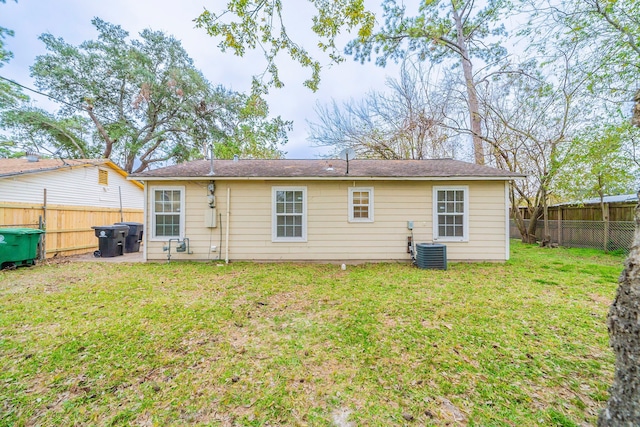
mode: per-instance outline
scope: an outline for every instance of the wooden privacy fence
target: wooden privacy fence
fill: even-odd
[[[110,225],[121,221],[143,223],[143,209],[124,209],[83,206],[42,205],[15,203],[0,203],[0,227],[16,227],[43,228],[45,232],[44,237],[46,258],[58,255],[70,255],[86,253],[98,249],[98,240],[91,226]]]
[[[633,242],[635,227],[635,221],[577,221],[556,219],[549,222],[549,231],[551,243],[556,243],[561,246],[572,247],[592,248],[610,251],[622,250],[625,253],[629,251]],[[510,234],[511,238],[522,238],[516,225],[514,220],[510,220]],[[540,219],[537,224],[536,236],[538,240],[543,240],[544,228],[544,222]],[[524,224],[528,227],[530,220],[526,219]]]
[[[576,206],[565,205],[561,206],[550,206],[548,209],[548,217],[550,220],[575,221],[604,221],[602,209],[599,204],[595,205],[591,204],[592,205]],[[605,215],[608,215],[609,222],[619,222],[634,221],[636,203],[605,203]],[[521,207],[520,211],[524,219],[530,219],[530,215],[527,208]]]

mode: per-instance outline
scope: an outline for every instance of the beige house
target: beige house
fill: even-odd
[[[446,244],[448,260],[471,261],[504,261],[509,258],[508,185],[511,180],[523,178],[518,174],[450,159],[436,160],[354,160],[347,162],[340,160],[238,160],[195,161],[137,174],[130,177],[145,183],[145,218],[144,255],[146,260],[232,260],[346,262],[409,261],[408,241]]]
[[[107,159],[43,159],[33,156],[29,159],[0,159],[0,228],[15,227],[46,228],[45,240],[46,256],[69,255],[91,252],[98,248],[98,241],[91,226],[112,224],[120,221],[141,222],[143,218],[143,186],[137,181],[127,180],[127,173]]]

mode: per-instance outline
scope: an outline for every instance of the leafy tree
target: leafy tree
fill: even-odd
[[[0,67],[5,63],[9,61],[13,54],[5,48],[4,43],[4,39],[8,36],[13,36],[14,32],[11,30],[0,26]],[[6,0],[0,0],[0,3],[6,4]]]
[[[490,64],[499,62],[506,56],[506,49],[495,39],[505,34],[504,26],[498,22],[509,2],[502,0],[488,0],[481,9],[477,7],[474,0],[439,0],[422,2],[417,16],[410,17],[406,16],[406,6],[397,4],[396,0],[385,0],[383,4],[386,19],[384,27],[366,38],[352,41],[346,51],[354,53],[356,59],[369,60],[373,52],[378,55],[376,62],[383,66],[388,59],[401,59],[409,52],[416,52],[421,59],[428,59],[433,63],[439,63],[448,59],[461,66],[468,105],[470,130],[473,141],[475,162],[479,164],[485,164],[485,155],[482,136],[482,119],[479,107],[476,76],[474,70],[474,58]]]
[[[280,80],[276,61],[278,56],[283,53],[302,66],[311,70],[311,76],[303,84],[314,91],[319,88],[321,64],[309,51],[290,38],[283,15],[282,0],[231,0],[227,5],[227,9],[219,13],[206,9],[195,21],[197,26],[205,29],[209,35],[220,38],[219,48],[223,51],[229,49],[239,56],[243,56],[247,49],[262,49],[267,62],[265,70],[254,78],[254,92],[259,93],[265,92],[270,84],[280,88],[285,84]],[[355,32],[363,39],[371,35],[375,22],[375,14],[365,9],[363,0],[308,0],[317,11],[312,22],[311,29],[318,38],[317,46],[321,51],[327,53],[332,62],[343,62],[344,58],[335,42],[343,27],[349,32]],[[262,78],[267,74],[272,78],[266,85]]]
[[[567,0],[560,2],[553,0],[522,0],[525,12],[532,18],[524,33],[531,35],[535,45],[545,54],[553,56],[556,47],[579,49],[590,56],[578,66],[590,77],[588,89],[598,96],[600,102],[612,101],[617,103],[633,101],[634,93],[638,90],[637,83],[640,78],[640,3],[636,0]]]
[[[384,0],[382,4],[385,23],[381,28],[375,29],[375,15],[365,9],[363,0],[341,0],[328,2],[324,0],[309,0],[318,13],[313,19],[312,30],[319,39],[318,47],[329,54],[331,61],[338,62],[344,60],[336,45],[336,39],[342,29],[357,32],[357,38],[347,45],[346,52],[361,61],[369,60],[375,55],[377,64],[384,66],[388,59],[403,59],[408,52],[416,52],[421,59],[428,59],[436,64],[451,59],[462,68],[468,103],[470,130],[473,139],[476,164],[484,164],[485,159],[473,59],[478,59],[488,64],[504,58],[505,50],[494,40],[505,33],[499,21],[502,12],[510,3],[506,0],[488,0],[482,8],[478,8],[473,0],[432,0],[421,3],[416,16],[406,16],[406,7],[393,0]],[[275,61],[278,54],[283,51],[303,66],[312,68],[312,76],[304,85],[316,90],[319,82],[320,64],[310,53],[290,39],[284,24],[281,0],[266,1],[254,0],[231,0],[224,12],[216,13],[207,10],[196,19],[197,25],[206,28],[209,34],[221,39],[219,46],[222,50],[232,49],[236,55],[242,56],[247,48],[251,49],[261,46],[268,62],[265,72],[273,79],[269,82],[277,87],[282,86]],[[265,90],[258,77],[254,82],[257,89]],[[232,20],[224,20],[230,15]]]
[[[584,98],[585,76],[574,72],[574,65],[581,61],[575,52],[567,52],[560,60],[549,64],[539,64],[534,61],[521,65],[521,72],[496,75],[492,80],[482,87],[480,94],[482,114],[485,118],[486,132],[486,141],[491,148],[492,160],[497,167],[528,175],[526,180],[514,182],[511,187],[511,199],[512,213],[524,242],[536,242],[537,219],[543,217],[545,227],[545,240],[549,239],[547,208],[561,172],[566,168],[567,160],[576,147],[574,137],[580,129],[595,120],[596,115]],[[527,206],[531,220],[527,227],[520,213],[521,206]]]
[[[626,194],[632,192],[638,177],[638,169],[631,158],[627,156],[623,148],[625,140],[634,131],[629,124],[619,125],[598,126],[594,128],[589,128],[581,132],[573,143],[574,147],[556,181],[557,192],[565,199],[578,201],[593,197],[599,197],[602,216],[604,222],[603,247],[606,253],[608,248],[609,238],[609,222],[608,212],[604,199],[605,195]]]
[[[319,146],[330,146],[337,152],[346,148],[352,148],[360,158],[399,159],[420,159],[444,157],[452,157],[456,147],[454,135],[449,129],[446,123],[448,110],[452,108],[452,95],[450,90],[442,90],[432,83],[429,74],[423,70],[421,66],[404,61],[399,79],[389,79],[387,85],[390,90],[388,94],[377,92],[369,93],[363,100],[357,101],[352,100],[339,107],[334,101],[330,107],[317,106],[316,110],[320,123],[310,123],[310,140]]]
[[[8,81],[4,79],[0,79],[0,109],[9,108],[14,107],[19,101],[28,99],[19,89],[19,88]],[[7,28],[0,26],[0,68],[4,66],[13,56],[12,52],[6,49],[4,42],[6,38],[14,35],[13,31]],[[6,0],[0,0],[0,3],[6,3]]]
[[[564,199],[571,200],[581,200],[594,197],[598,197],[602,200],[605,195],[624,194],[633,192],[638,178],[638,167],[627,153],[625,149],[625,144],[640,133],[628,123],[618,124],[600,125],[588,128],[580,132],[573,143],[574,147],[557,179],[556,188],[557,193]]]
[[[99,157],[100,153],[97,146],[90,146],[86,141],[90,138],[89,121],[85,118],[77,115],[68,117],[57,117],[43,110],[31,107],[23,107],[18,109],[13,109],[3,112],[0,117],[0,125],[11,133],[12,138],[4,140],[7,144],[25,151],[55,150],[50,153],[68,158],[88,158]]]
[[[20,89],[9,81],[0,77],[0,111],[4,109],[13,108],[21,101],[25,101],[28,99],[20,90]],[[0,69],[13,57],[12,53],[5,48],[4,41],[7,36],[13,36],[14,32],[7,28],[0,26]],[[13,155],[16,147],[12,141],[4,139],[0,134],[0,157],[9,157]],[[0,0],[0,3],[6,4],[6,0]]]
[[[221,87],[213,87],[194,66],[191,59],[176,39],[161,32],[147,30],[141,31],[139,39],[128,40],[129,34],[119,26],[111,24],[97,18],[92,21],[98,32],[98,38],[73,46],[50,34],[44,34],[40,37],[49,53],[38,57],[31,69],[37,87],[65,103],[60,111],[60,118],[72,119],[80,112],[87,115],[95,130],[92,137],[86,140],[85,153],[99,153],[101,157],[110,158],[129,172],[139,172],[157,163],[183,161],[203,156],[212,142],[217,156],[231,157],[235,154],[259,157],[280,157],[283,153],[277,148],[279,143],[285,143],[290,123],[278,118],[268,120],[268,107],[260,98],[229,91]],[[34,123],[26,111],[24,115],[26,130]],[[134,160],[141,162],[134,168]],[[56,135],[51,137],[59,143]]]

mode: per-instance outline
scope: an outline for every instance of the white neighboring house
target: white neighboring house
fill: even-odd
[[[144,200],[143,185],[136,181],[127,180],[128,174],[108,159],[80,159],[72,160],[31,158],[33,159],[0,159],[0,227],[38,227],[42,222],[46,227],[46,252],[47,256],[76,254],[90,252],[98,248],[98,240],[90,226],[109,225],[122,220],[126,222],[142,222]]]

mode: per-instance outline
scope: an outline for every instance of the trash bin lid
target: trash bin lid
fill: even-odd
[[[29,228],[4,228],[0,229],[0,234],[6,234],[4,235],[14,234],[18,235],[31,234],[41,234],[45,232],[44,230]]]
[[[129,226],[125,225],[106,225],[104,226],[93,226],[90,228],[99,230],[101,229],[118,230],[128,230],[129,228]]]

